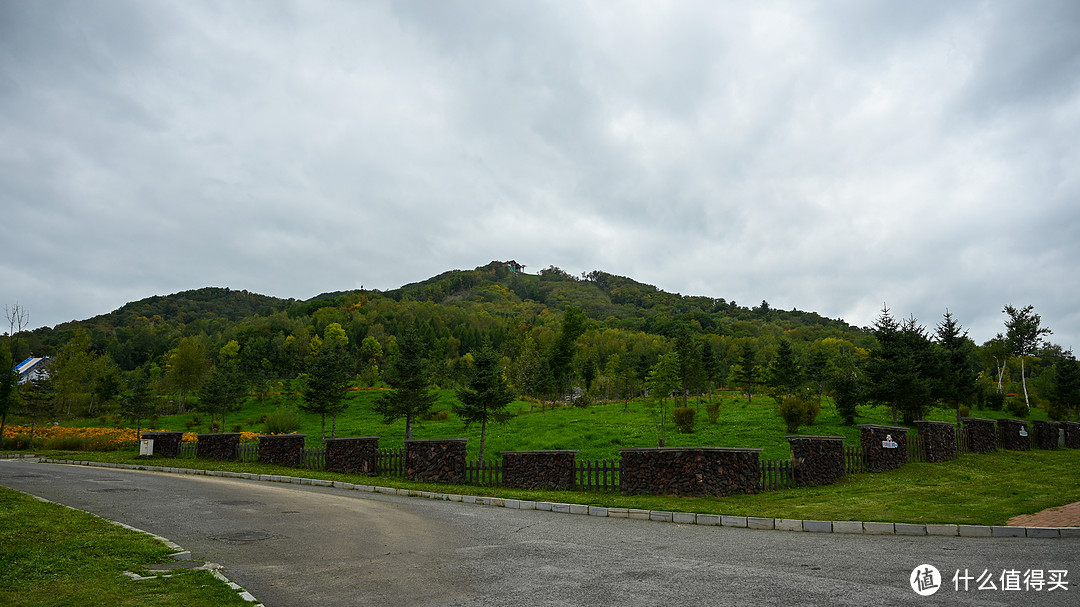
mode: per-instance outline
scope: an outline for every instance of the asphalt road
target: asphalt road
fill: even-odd
[[[0,484],[110,518],[171,539],[199,558],[225,565],[227,575],[268,606],[343,605],[663,605],[667,606],[752,605],[1077,605],[1080,598],[1080,539],[1056,539],[866,536],[750,530],[528,511],[309,486],[0,460]],[[1001,574],[1011,572],[1066,570],[1067,591],[1002,591]],[[925,562],[942,571],[942,588],[931,597],[918,596],[908,581],[913,569]],[[956,592],[952,579],[957,569],[976,578],[986,570],[999,590],[978,590],[975,578],[966,592]]]

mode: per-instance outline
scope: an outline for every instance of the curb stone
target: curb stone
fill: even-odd
[[[1080,538],[1080,527],[1028,527],[940,524],[893,523],[849,521],[823,521],[739,516],[606,507],[564,503],[542,502],[491,497],[467,496],[355,484],[346,482],[283,476],[168,467],[50,459],[24,455],[21,459],[46,463],[207,476],[330,487],[339,489],[442,500],[526,510],[536,510],[611,518],[624,518],[675,523],[771,530],[876,535],[987,537],[1049,538]],[[0,460],[14,458],[3,455]]]

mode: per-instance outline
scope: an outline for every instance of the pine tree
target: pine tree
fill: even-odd
[[[479,456],[483,460],[486,437],[487,422],[505,422],[511,417],[505,408],[517,397],[507,383],[501,364],[501,357],[491,346],[489,341],[485,338],[482,349],[474,355],[474,364],[467,388],[456,391],[460,404],[454,404],[454,411],[467,425],[478,422],[481,426],[481,432]]]
[[[325,423],[327,415],[331,415],[335,421],[332,431],[332,437],[336,429],[336,416],[348,406],[346,397],[352,376],[352,361],[347,350],[348,339],[339,323],[330,323],[324,331],[324,338],[315,337],[311,339],[312,358],[303,382],[301,410],[321,415],[321,438],[325,439]]]
[[[391,423],[403,417],[406,421],[406,440],[412,439],[412,430],[415,419],[430,412],[438,395],[429,389],[431,381],[431,373],[428,362],[425,357],[424,345],[415,331],[411,327],[399,344],[398,354],[390,361],[384,378],[394,390],[380,396],[374,406],[375,411],[383,416],[385,423]]]

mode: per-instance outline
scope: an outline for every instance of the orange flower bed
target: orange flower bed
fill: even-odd
[[[136,429],[130,428],[76,428],[47,425],[34,428],[34,439],[46,440],[68,438],[79,438],[92,439],[96,443],[116,450],[125,445],[133,445],[138,441]],[[31,429],[29,426],[6,426],[4,430],[4,438],[12,438],[29,437]],[[241,442],[257,441],[259,433],[251,432],[241,432]],[[197,441],[197,434],[192,432],[184,432],[183,441]],[[144,429],[141,432],[150,432],[156,430]]]

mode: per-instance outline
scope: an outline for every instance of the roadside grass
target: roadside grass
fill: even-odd
[[[240,472],[320,479],[429,492],[614,507],[793,519],[1003,525],[1013,516],[1080,501],[1080,450],[1036,451],[1023,452],[1003,451],[986,454],[966,454],[946,463],[912,463],[887,473],[863,473],[847,476],[833,485],[790,489],[724,497],[626,496],[611,491],[537,491],[508,489],[496,486],[454,485],[414,482],[395,477],[375,477],[340,474],[256,463],[222,462],[184,458],[140,460],[134,450],[109,453],[58,453],[51,456],[65,459]]]
[[[247,605],[234,591],[207,571],[178,570],[170,577],[136,581],[122,574],[124,570],[147,575],[146,566],[170,561],[170,549],[151,537],[116,526],[100,518],[55,504],[41,502],[31,496],[0,486],[0,604],[15,606],[82,605],[194,606]]]

